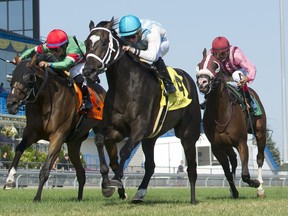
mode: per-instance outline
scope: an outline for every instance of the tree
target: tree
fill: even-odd
[[[281,166],[280,154],[279,149],[275,147],[275,143],[276,144],[272,139],[272,135],[273,131],[267,128],[266,133],[266,144],[273,157],[273,158],[279,168],[280,164]]]

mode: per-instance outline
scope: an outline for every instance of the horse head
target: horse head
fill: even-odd
[[[36,88],[37,77],[39,77],[43,78],[45,71],[37,65],[40,60],[37,55],[34,55],[31,60],[26,60],[18,62],[16,60],[16,67],[12,73],[12,77],[10,85],[11,86],[11,90],[7,98],[7,100],[6,105],[9,113],[12,114],[17,114],[21,106],[27,102],[29,98],[33,95],[35,96]]]
[[[220,63],[210,52],[207,56],[207,51],[205,48],[203,51],[203,58],[201,62],[197,65],[197,72],[196,76],[197,80],[197,85],[199,89],[200,92],[206,95],[207,94],[211,91],[215,82],[215,80],[217,76],[221,70]]]
[[[105,71],[114,60],[118,58],[120,51],[121,53],[121,48],[119,44],[119,39],[113,27],[115,24],[114,16],[110,21],[102,21],[95,26],[93,21],[90,21],[89,27],[90,29],[90,33],[85,41],[86,49],[86,61],[85,65],[83,69],[83,75],[91,80],[97,80],[99,74]]]

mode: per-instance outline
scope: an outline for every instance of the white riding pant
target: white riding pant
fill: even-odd
[[[71,77],[74,78],[78,75],[80,74],[82,75],[83,70],[85,63],[84,61],[84,63],[80,63],[71,68],[69,72],[70,72]],[[87,82],[85,77],[83,75],[84,80],[83,85],[87,85]]]

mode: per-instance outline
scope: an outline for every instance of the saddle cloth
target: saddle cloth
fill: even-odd
[[[93,118],[98,120],[102,120],[103,108],[104,104],[100,97],[89,87],[88,87],[90,95],[90,98],[93,105],[93,108],[88,111],[87,113],[87,117],[89,118]],[[82,93],[79,87],[74,83],[74,88],[78,96],[79,102],[80,100],[79,106],[77,110],[80,111],[80,108],[82,104]]]
[[[228,83],[227,84],[228,88],[230,92],[234,95],[237,100],[237,101],[240,105],[243,111],[246,111],[246,106],[244,98],[242,94],[240,93],[239,92],[236,87]],[[251,95],[252,99],[257,106],[257,108],[256,112],[254,111],[252,111],[250,112],[252,116],[258,116],[262,115],[262,111],[259,105],[257,100],[256,100],[252,94]]]
[[[187,106],[192,102],[192,99],[188,98],[188,92],[183,82],[183,77],[178,74],[177,73],[173,68],[169,67],[167,67],[169,74],[174,85],[176,89],[176,92],[168,95],[169,100],[169,104],[168,111],[175,110],[186,107]],[[167,103],[166,98],[164,95],[164,84],[162,78],[161,80],[162,98],[161,97],[160,106],[165,106]]]

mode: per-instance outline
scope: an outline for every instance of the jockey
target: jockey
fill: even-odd
[[[238,47],[230,45],[229,41],[225,37],[219,36],[214,39],[212,43],[212,48],[210,51],[213,55],[215,57],[221,62],[221,67],[225,74],[231,77],[232,75],[232,79],[243,86],[244,94],[248,101],[251,110],[255,112],[257,111],[257,106],[250,94],[248,88],[247,83],[251,83],[254,81],[256,74],[256,68],[253,64]]]
[[[69,36],[62,30],[58,29],[54,29],[48,34],[46,42],[43,44],[27,50],[22,54],[20,58],[24,60],[31,57],[35,53],[41,54],[46,53],[51,53],[57,58],[58,62],[51,62],[41,61],[39,64],[40,67],[50,67],[51,69],[64,71],[65,70],[69,71],[78,86],[81,90],[83,97],[83,108],[88,111],[93,106],[90,99],[89,92],[86,79],[82,74],[82,70],[84,66],[85,62],[84,53],[86,52],[86,48],[84,43],[80,41],[76,42],[76,38]],[[13,61],[16,62],[15,58]]]
[[[147,19],[143,20],[139,20],[136,16],[131,15],[127,15],[122,17],[119,23],[119,33],[121,37],[126,44],[126,46],[123,46],[123,50],[128,51],[138,56],[143,59],[150,64],[154,64],[162,77],[164,82],[165,90],[168,94],[172,93],[176,91],[176,89],[172,82],[165,64],[162,58],[169,50],[169,42],[167,38],[166,31],[161,25],[160,23]]]

